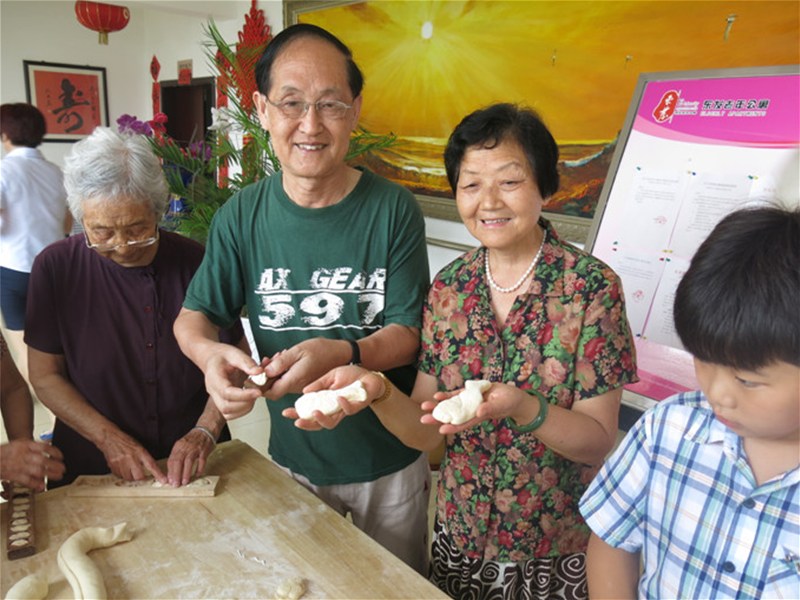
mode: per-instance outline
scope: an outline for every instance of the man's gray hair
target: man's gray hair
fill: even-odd
[[[87,201],[98,201],[112,204],[122,200],[139,202],[150,205],[159,220],[165,212],[169,203],[168,186],[159,161],[146,139],[141,135],[121,134],[107,127],[97,127],[91,135],[75,144],[65,160],[64,181],[70,210],[77,222],[83,219],[83,203]]]

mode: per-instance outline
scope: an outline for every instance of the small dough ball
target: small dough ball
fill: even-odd
[[[276,590],[275,595],[276,600],[297,600],[305,594],[306,590],[306,583],[303,578],[295,577],[283,581]]]
[[[267,382],[267,377],[265,373],[261,373],[257,375],[250,376],[250,380],[257,386],[264,386]]]

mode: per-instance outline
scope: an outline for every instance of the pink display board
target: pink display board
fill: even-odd
[[[627,389],[656,402],[678,392],[697,388],[691,356],[684,351],[672,324],[673,294],[696,249],[721,218],[738,208],[761,203],[780,202],[785,205],[797,205],[800,134],[800,69],[798,66],[641,74],[616,150],[586,247],[613,268],[622,278],[628,315],[636,341],[640,381]]]

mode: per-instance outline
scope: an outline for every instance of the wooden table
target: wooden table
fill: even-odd
[[[39,494],[35,501],[35,534],[37,554],[10,562],[3,551],[0,566],[0,596],[4,598],[9,588],[23,576],[35,572],[46,575],[50,586],[48,598],[72,598],[72,591],[56,564],[56,553],[63,542],[74,532],[86,526],[111,526],[126,520],[134,533],[132,541],[92,552],[90,556],[102,571],[110,598],[272,598],[278,586],[288,578],[303,577],[308,585],[304,598],[447,598],[438,589],[278,469],[276,465],[241,441],[220,444],[208,461],[207,474],[222,476],[214,498],[91,498],[68,496],[69,486]],[[0,507],[3,541],[5,537],[7,503]]]

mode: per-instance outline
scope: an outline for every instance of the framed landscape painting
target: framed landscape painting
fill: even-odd
[[[545,214],[565,238],[584,243],[592,222],[625,116],[640,73],[796,63],[800,60],[796,3],[775,1],[722,3],[713,1],[679,2],[574,1],[564,2],[494,0],[490,2],[373,0],[361,1],[315,0],[285,0],[284,24],[311,23],[331,31],[350,47],[366,78],[360,125],[375,134],[396,133],[397,144],[370,154],[362,161],[376,172],[415,191],[426,216],[459,220],[445,175],[442,153],[451,130],[470,112],[496,102],[510,102],[530,107],[539,112],[559,144],[561,187],[545,204]]]

